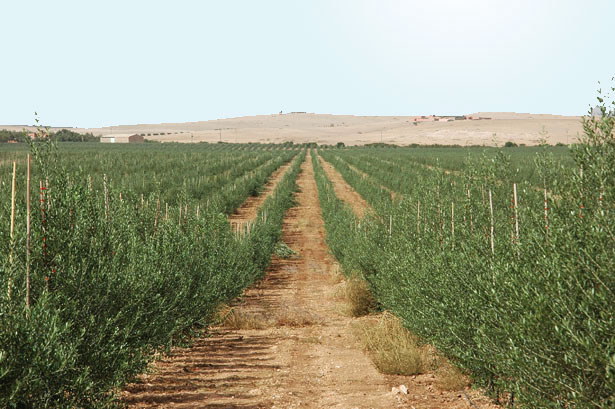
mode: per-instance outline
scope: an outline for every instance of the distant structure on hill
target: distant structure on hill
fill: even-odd
[[[492,118],[486,117],[475,116],[469,115],[465,115],[465,119],[468,120],[489,120]]]
[[[431,115],[425,116],[415,117],[412,122],[414,123],[425,122],[450,122],[458,120],[489,120],[492,118],[468,115],[460,116],[442,116]]]
[[[105,143],[142,143],[146,140],[144,137],[138,134],[111,134],[105,135],[100,137],[100,142]]]

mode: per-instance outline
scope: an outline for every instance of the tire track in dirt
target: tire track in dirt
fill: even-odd
[[[274,255],[264,280],[246,291],[243,298],[234,308],[239,314],[259,319],[267,324],[265,329],[239,329],[213,328],[209,337],[199,338],[191,348],[174,348],[170,354],[154,364],[151,373],[139,376],[139,381],[126,387],[122,394],[122,402],[133,408],[169,407],[178,408],[387,408],[402,407],[401,400],[390,393],[390,380],[376,370],[353,336],[350,325],[353,320],[343,314],[344,304],[336,295],[333,272],[339,267],[330,256],[324,240],[325,234],[311,160],[309,153],[298,180],[300,191],[295,195],[296,205],[288,211],[283,226],[283,240],[297,255],[284,260]]]

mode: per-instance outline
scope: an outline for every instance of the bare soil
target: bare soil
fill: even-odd
[[[425,122],[414,124],[415,116],[363,116],[296,113],[250,116],[195,122],[123,125],[99,128],[70,128],[76,132],[91,132],[96,135],[127,134],[144,134],[145,138],[165,142],[206,142],[215,143],[219,141],[245,143],[249,142],[272,143],[292,142],[296,143],[315,142],[321,144],[335,144],[342,141],[346,146],[383,142],[398,145],[421,144],[491,145],[497,144],[501,146],[508,140],[520,144],[537,145],[543,137],[547,135],[549,144],[575,142],[582,132],[581,117],[511,113],[484,112],[471,115],[492,118],[488,120],[461,120],[450,122]],[[23,130],[23,125],[0,125],[0,129]],[[53,133],[62,128],[51,128]],[[32,132],[34,127],[24,127]]]
[[[414,377],[389,376],[379,373],[362,350],[353,334],[352,325],[355,320],[343,314],[345,303],[337,295],[341,284],[336,272],[339,268],[329,253],[324,240],[325,234],[311,160],[309,154],[298,180],[300,190],[296,195],[296,205],[287,212],[283,227],[283,241],[298,254],[286,260],[274,256],[263,281],[249,289],[234,307],[243,314],[261,318],[269,324],[262,330],[233,330],[219,327],[212,329],[210,335],[196,340],[191,348],[177,348],[152,366],[150,373],[140,376],[138,382],[127,386],[121,395],[123,403],[132,408],[368,408],[469,408],[470,404],[462,392],[446,392],[437,390],[432,373]],[[465,391],[479,408],[488,408],[489,404],[475,392]],[[409,394],[393,394],[390,389],[401,384],[408,386]]]
[[[371,209],[370,205],[349,185],[345,181],[342,176],[334,167],[319,156],[320,161],[328,179],[332,182],[336,196],[347,203],[353,210],[355,214],[361,218],[365,215],[365,213]]]
[[[282,179],[292,164],[292,159],[290,163],[283,165],[275,171],[273,173],[264,187],[263,191],[257,196],[252,196],[246,199],[246,200],[233,214],[229,216],[229,221],[234,228],[237,226],[248,223],[252,223],[256,218],[259,210],[269,196],[274,192],[277,185]]]

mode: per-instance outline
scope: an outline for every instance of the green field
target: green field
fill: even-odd
[[[615,235],[615,150],[609,138],[572,147],[460,148],[314,148],[312,156],[329,246],[347,274],[358,274],[366,280],[381,309],[394,312],[411,332],[435,347],[494,396],[511,396],[527,407],[606,408],[615,403]],[[262,277],[280,236],[282,221],[296,190],[295,181],[306,153],[305,146],[210,144],[145,144],[51,143],[46,139],[32,144],[0,144],[0,407],[108,407],[115,397],[112,393],[143,370],[156,352],[181,342],[211,324],[216,308]],[[288,162],[293,164],[261,209],[249,235],[236,235],[226,218],[249,197],[258,195],[273,172]],[[332,164],[373,209],[360,221],[335,193],[320,164],[319,156]],[[27,152],[32,152],[29,213],[26,190]],[[17,165],[14,213],[12,206],[13,162]]]

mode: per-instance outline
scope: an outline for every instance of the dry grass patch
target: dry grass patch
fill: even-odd
[[[328,277],[329,277],[329,282],[334,285],[342,283],[344,280],[344,276],[340,270],[339,265],[336,264],[330,269]]]
[[[452,365],[444,359],[436,370],[436,380],[435,382],[438,388],[447,391],[458,391],[463,389],[470,385],[470,381],[468,377],[462,373],[459,369]]]
[[[305,309],[301,309],[292,307],[287,307],[276,313],[274,322],[276,326],[299,327],[303,327],[313,325],[318,321],[316,316]]]
[[[357,274],[353,274],[347,279],[343,288],[343,298],[347,301],[348,307],[348,314],[354,317],[358,317],[366,315],[377,310],[378,308],[378,303],[371,293],[366,281]]]
[[[356,325],[357,335],[365,349],[380,372],[385,374],[408,375],[414,375],[422,373],[428,369],[430,357],[427,351],[419,346],[417,339],[402,326],[400,320],[391,313],[385,312],[376,323],[369,320],[364,320]]]
[[[312,337],[300,338],[299,341],[308,344],[320,344],[322,343],[321,338],[314,336],[310,336]]]
[[[243,312],[233,307],[227,305],[223,305],[218,308],[214,322],[223,327],[233,329],[263,329],[268,326],[268,322],[261,314],[249,313]]]
[[[264,313],[245,312],[240,309],[223,304],[218,309],[214,322],[221,327],[240,330],[245,329],[251,330],[258,329],[263,329],[276,326],[280,327],[284,326],[289,327],[303,327],[313,325],[319,321],[316,315],[304,309],[289,307],[282,308],[270,317],[266,317]]]

